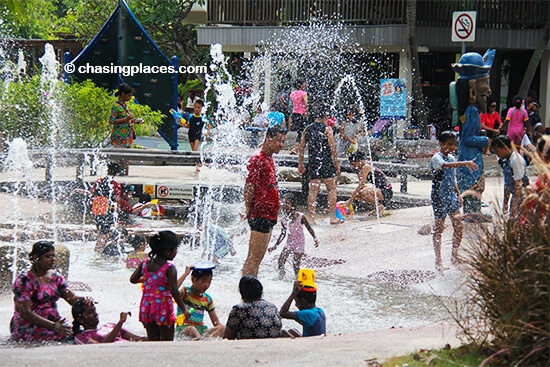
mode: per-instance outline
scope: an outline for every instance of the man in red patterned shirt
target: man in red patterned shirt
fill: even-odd
[[[272,155],[278,153],[284,146],[287,132],[278,124],[267,129],[264,142],[260,151],[251,157],[247,165],[248,173],[243,192],[244,198],[246,217],[251,228],[248,254],[242,269],[242,275],[257,275],[260,264],[264,256],[271,237],[272,228],[276,224],[280,205],[280,198],[277,183],[277,175]]]

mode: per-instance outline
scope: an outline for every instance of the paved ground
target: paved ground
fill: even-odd
[[[334,333],[325,337],[291,340],[207,341],[203,342],[136,343],[90,346],[58,346],[43,348],[22,348],[0,349],[3,366],[33,366],[39,363],[43,366],[85,366],[112,365],[147,366],[160,361],[165,366],[195,364],[200,357],[212,366],[255,365],[278,366],[365,366],[371,358],[381,361],[391,356],[405,354],[421,349],[440,348],[449,343],[454,347],[459,345],[454,327],[447,321],[439,321],[420,327],[399,327],[368,332]],[[416,232],[420,227],[433,221],[431,206],[407,209],[393,210],[390,216],[378,221],[359,212],[354,219],[336,227],[328,225],[328,219],[321,219],[315,227],[323,244],[314,255],[325,258],[337,257],[346,261],[344,266],[321,268],[318,276],[323,278],[338,277],[343,273],[365,278],[376,271],[415,269],[433,272],[433,253],[430,236],[421,236]],[[135,166],[130,168],[130,175],[119,180],[131,183],[196,183],[199,176],[191,167]],[[430,182],[411,180],[409,184],[409,197],[425,199],[429,197]],[[502,187],[499,178],[489,178],[485,196],[487,202],[498,200]],[[0,322],[6,327],[12,312],[10,295],[0,295]],[[444,254],[450,256],[449,242],[451,231],[447,230],[444,235]],[[269,264],[264,264],[260,270],[260,277],[268,277],[273,270]],[[48,207],[29,203],[32,212],[49,211]],[[222,177],[212,178],[231,181],[236,173],[225,172]],[[60,175],[74,177],[74,168],[60,170]],[[444,288],[451,285],[444,277],[435,285]],[[201,179],[209,180],[209,169],[203,169]],[[0,215],[4,218],[11,216],[3,206],[0,211]],[[106,321],[115,320],[115,313],[102,317]],[[342,192],[352,189],[353,185],[339,187]],[[23,209],[19,217],[34,215]],[[232,301],[228,301],[228,305],[219,305],[222,311],[230,307]],[[12,200],[3,193],[1,199],[5,202]],[[94,295],[101,298],[103,290],[97,290]],[[42,178],[43,171],[37,171],[33,173]],[[399,183],[395,182],[394,189],[399,192]],[[6,178],[2,172],[0,181],[5,182]],[[238,250],[241,254],[244,250],[243,244]],[[395,313],[404,311],[396,308]]]
[[[335,366],[369,366],[368,361],[382,361],[387,357],[415,351],[424,348],[442,348],[446,343],[457,344],[453,329],[441,324],[415,329],[401,329],[298,339],[277,339],[232,341],[222,340],[198,342],[132,343],[77,346],[62,346],[22,349],[1,349],[2,365],[15,367],[30,366],[82,367],[117,366],[147,367],[158,364],[168,367],[176,367],[200,364],[211,366],[298,366],[302,367]]]

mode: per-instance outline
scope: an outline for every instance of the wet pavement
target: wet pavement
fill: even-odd
[[[460,345],[450,315],[410,325],[407,311],[418,301],[413,298],[404,300],[401,306],[383,311],[397,318],[380,326],[344,304],[342,309],[338,310],[338,298],[346,295],[320,296],[318,306],[327,308],[341,324],[328,327],[330,314],[327,315],[328,336],[291,340],[262,340],[230,341],[216,340],[200,342],[146,343],[132,343],[112,345],[78,346],[55,346],[44,348],[1,348],[2,364],[6,366],[44,365],[67,366],[77,364],[81,366],[114,365],[148,366],[159,361],[167,366],[206,362],[216,366],[250,365],[285,366],[364,366],[374,359],[380,362],[389,357],[413,352],[420,349],[442,348],[447,342],[453,347]],[[430,205],[410,208],[390,210],[390,216],[379,218],[360,211],[352,219],[336,226],[329,225],[327,216],[321,214],[314,228],[322,245],[318,249],[306,244],[307,253],[315,258],[343,261],[318,268],[316,276],[328,292],[330,283],[344,279],[350,292],[367,291],[369,282],[383,282],[416,287],[429,297],[451,296],[463,279],[460,269],[453,268],[443,276],[435,274],[431,236],[416,233],[423,226],[434,223]],[[208,182],[242,182],[238,172],[228,170],[213,173],[206,167],[198,174],[194,167],[150,166],[131,166],[128,176],[119,177],[118,181],[136,184],[183,184],[196,185],[199,179]],[[118,312],[139,302],[139,292],[132,288],[128,295],[117,294],[119,289],[110,289],[109,272],[99,275],[75,273],[69,280],[93,285],[92,295],[103,303],[111,303],[109,310],[100,314],[102,322],[115,321]],[[432,182],[410,178],[408,184],[408,194],[398,194],[414,200],[428,200]],[[13,308],[10,294],[0,294],[0,323],[5,328],[0,334],[5,336]],[[502,186],[501,178],[488,178],[484,199],[487,204],[500,201]],[[23,202],[19,217],[33,217],[38,212],[49,213],[50,207],[45,203]],[[273,292],[266,290],[266,298],[280,306],[289,292],[290,279],[278,286]],[[259,278],[272,280],[276,262],[272,256],[267,256],[260,269]],[[238,303],[238,296],[217,300],[220,319],[225,320],[232,304]],[[235,271],[246,254],[246,243],[237,243],[237,257],[228,259],[229,267]],[[443,237],[443,252],[445,261],[450,257],[452,231],[448,222]],[[75,167],[58,168],[58,178],[74,179]],[[136,315],[127,326],[131,331],[144,334]],[[354,189],[354,183],[339,186],[338,191],[344,195]],[[281,187],[299,189],[300,183],[281,182]],[[0,208],[0,216],[10,218],[9,205]],[[63,315],[71,315],[66,304],[59,304]],[[399,192],[399,180],[392,178],[395,193]],[[2,200],[5,204],[12,199],[6,194],[0,194]],[[43,169],[32,173],[39,179],[43,179]],[[215,295],[221,285],[213,284],[211,292]],[[427,277],[415,285],[414,277]],[[358,304],[351,307],[359,309],[371,306]],[[5,174],[0,172],[0,182],[6,182]],[[281,230],[278,225],[274,230],[274,236]],[[490,206],[482,209],[490,215]],[[97,177],[86,176],[86,180],[91,181]],[[134,299],[132,303],[127,302],[126,296]],[[465,241],[470,237],[467,227]],[[122,271],[116,268],[112,276]],[[383,308],[383,302],[373,307]],[[79,293],[86,294],[85,288]]]

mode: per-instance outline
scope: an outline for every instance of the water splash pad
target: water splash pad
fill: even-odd
[[[392,215],[388,221],[395,224],[390,237],[386,231],[376,229],[381,225],[373,220],[367,237],[362,230],[366,222],[353,218],[338,226],[327,225],[321,213],[315,229],[320,242],[320,248],[314,248],[311,242],[306,242],[305,266],[315,269],[318,292],[317,305],[325,309],[327,316],[327,332],[332,334],[387,329],[398,326],[406,327],[430,324],[448,319],[442,301],[453,295],[446,290],[454,289],[460,277],[458,270],[444,279],[433,274],[433,254],[431,239],[415,235],[415,227],[432,221],[430,208],[416,208],[401,211]],[[267,96],[259,92],[238,104],[231,87],[231,77],[224,66],[225,58],[220,47],[213,47],[210,86],[218,98],[217,130],[210,145],[201,147],[215,154],[212,164],[195,176],[198,184],[207,189],[197,195],[185,229],[193,233],[199,231],[198,240],[194,235],[183,243],[174,262],[181,274],[187,265],[207,259],[212,243],[203,245],[209,223],[223,226],[233,240],[237,254],[223,258],[214,272],[214,278],[208,293],[214,297],[220,321],[225,322],[232,306],[240,301],[237,286],[248,245],[249,229],[247,223],[238,219],[238,213],[243,203],[238,191],[231,199],[219,187],[237,183],[242,187],[245,160],[237,164],[226,159],[234,151],[245,149],[236,123],[238,107],[251,105]],[[106,258],[93,251],[93,240],[84,236],[96,228],[78,221],[71,226],[79,228],[83,234],[80,239],[63,242],[71,252],[69,280],[71,286],[80,294],[93,297],[99,302],[97,306],[102,322],[114,321],[121,310],[137,310],[140,299],[140,290],[128,281],[131,271],[125,267],[123,259]],[[266,256],[260,268],[259,276],[264,286],[264,297],[280,307],[292,288],[293,275],[280,281],[276,272],[277,254]],[[319,73],[310,76],[313,100],[330,99],[338,80],[334,79],[325,85]],[[27,216],[29,212],[36,213],[35,205],[42,205],[42,200],[17,198],[20,209],[17,219],[39,223],[39,219]],[[12,294],[0,294],[0,324],[7,326],[13,312]],[[194,175],[187,167],[169,168],[161,174],[156,171],[156,178]],[[183,223],[165,222],[150,222],[152,231],[164,229],[182,229]],[[130,331],[145,335],[142,325],[133,317],[126,325]],[[332,47],[339,53],[337,38],[333,37],[331,41],[315,42],[316,38],[311,38],[310,44],[324,44],[327,51]],[[322,60],[309,60],[308,64],[325,63],[336,58],[334,53],[324,52]],[[69,318],[70,313],[66,304],[59,302],[60,313]],[[0,338],[5,342],[9,333],[6,327],[1,329]],[[222,183],[210,181],[212,176],[223,175]],[[141,171],[136,167],[136,175],[147,176],[147,166]],[[59,220],[47,223],[57,228],[63,227]],[[325,38],[328,31],[311,33]],[[275,69],[276,76],[283,78],[282,69]],[[295,327],[293,323],[285,321],[284,328]],[[28,249],[31,239],[22,244],[23,249]],[[8,202],[15,195],[2,194]],[[278,224],[273,233],[274,238],[281,229]],[[441,299],[434,298],[434,289],[438,290]],[[304,70],[296,67],[296,78]],[[310,59],[315,54],[310,52],[303,56]],[[444,250],[450,246],[450,238],[444,245]],[[423,282],[412,282],[413,278],[420,278]],[[280,58],[281,66],[288,62]],[[305,66],[296,60],[295,66]],[[251,80],[262,80],[257,75]],[[404,276],[392,276],[396,272]]]

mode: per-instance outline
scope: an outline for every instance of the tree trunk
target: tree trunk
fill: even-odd
[[[416,120],[416,124],[420,127],[422,136],[427,136],[427,126],[426,111],[422,89],[421,81],[420,68],[418,56],[416,37],[416,20],[417,0],[407,0],[407,31],[410,50],[412,83],[412,88],[413,108],[410,115]]]
[[[537,47],[533,53],[530,60],[526,70],[521,84],[518,93],[523,98],[525,97],[530,87],[546,46],[550,38],[550,7],[549,7],[548,21],[541,33]]]

